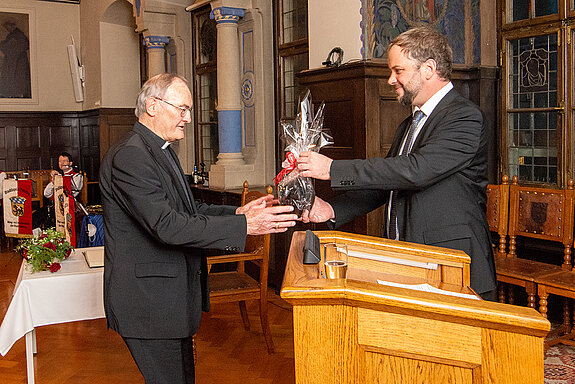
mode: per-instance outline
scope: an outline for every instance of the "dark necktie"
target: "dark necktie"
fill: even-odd
[[[195,212],[195,208],[190,198],[187,187],[185,183],[184,178],[180,169],[176,162],[175,157],[176,156],[171,147],[168,147],[162,150],[166,156],[176,175],[179,181],[189,203],[192,207]]]
[[[413,143],[415,139],[415,134],[418,125],[421,120],[425,115],[421,110],[417,110],[414,115],[407,134],[404,145],[398,155],[402,155],[410,153]],[[399,191],[395,190],[392,195],[390,199],[390,210],[388,230],[388,238],[393,239],[399,239],[399,232],[397,226],[397,214],[395,200],[396,195]]]

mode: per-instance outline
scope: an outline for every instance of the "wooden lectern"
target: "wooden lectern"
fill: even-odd
[[[296,382],[313,384],[372,383],[395,384],[499,383],[503,384],[543,383],[544,339],[550,328],[549,322],[533,309],[480,300],[469,287],[469,258],[464,252],[335,231],[317,231],[321,243],[334,242],[347,243],[349,252],[347,280],[330,280],[319,277],[317,269],[323,265],[303,265],[302,260],[306,232],[295,232],[292,240],[280,297],[293,304]],[[440,289],[440,293],[418,290],[429,286]],[[395,285],[381,285],[378,280]]]

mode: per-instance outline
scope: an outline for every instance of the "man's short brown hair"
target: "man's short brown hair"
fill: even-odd
[[[433,28],[426,26],[422,26],[413,28],[401,34],[391,41],[388,46],[388,52],[392,46],[397,45],[410,59],[422,64],[429,59],[433,59],[437,65],[437,72],[440,77],[445,80],[451,80],[452,66],[452,50],[446,37]]]

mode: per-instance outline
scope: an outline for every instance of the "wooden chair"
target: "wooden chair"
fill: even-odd
[[[498,185],[493,185],[491,184],[487,186],[487,219],[490,231],[499,234],[498,245],[494,245],[494,253],[496,257],[506,257],[506,239],[508,232],[509,200],[509,177],[505,174],[502,179],[502,184]]]
[[[209,273],[210,302],[214,304],[221,302],[238,302],[243,323],[246,330],[250,329],[250,324],[246,309],[245,300],[259,300],[260,318],[261,324],[269,355],[274,352],[274,347],[268,320],[267,302],[270,235],[247,236],[245,249],[244,253],[208,256],[207,261]],[[248,191],[248,182],[244,181],[241,203],[243,205],[264,195],[263,193],[256,191]],[[233,271],[211,272],[213,264],[232,263],[236,266]],[[259,278],[253,278],[245,271],[247,262],[257,265],[259,269]],[[272,188],[268,185],[267,193],[272,194]]]
[[[571,223],[570,236],[566,236],[566,241],[570,241],[569,246],[566,245],[565,258],[562,270],[554,273],[541,276],[535,279],[538,288],[539,302],[539,311],[545,317],[547,317],[547,301],[549,294],[554,294],[565,298],[562,327],[553,332],[556,337],[546,340],[545,345],[546,349],[553,345],[561,343],[575,345],[575,333],[570,319],[571,313],[568,303],[568,299],[575,299],[575,272],[572,267],[570,258],[573,241],[573,220],[575,208],[572,203],[571,207],[566,207],[565,215],[571,218]],[[569,179],[567,191],[572,201],[574,192],[574,181]]]
[[[514,176],[510,189],[509,222],[509,251],[505,257],[498,256],[495,260],[498,282],[524,287],[526,291],[529,307],[535,308],[537,291],[536,279],[549,274],[571,269],[571,248],[573,240],[573,189],[562,190],[525,186],[519,186],[518,177]],[[561,267],[550,263],[529,260],[517,257],[516,250],[516,242],[518,236],[558,242],[562,244],[564,249],[564,259]],[[508,300],[513,303],[512,289]],[[500,300],[505,299],[500,290]]]
[[[83,185],[81,190],[79,196],[78,196],[81,203],[85,206],[89,205],[88,200],[88,179],[86,174],[87,173],[82,171],[81,173],[83,177]]]

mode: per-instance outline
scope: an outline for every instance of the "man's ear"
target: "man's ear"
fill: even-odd
[[[428,59],[421,66],[424,78],[428,80],[432,78],[436,73],[437,68],[437,64],[435,60],[433,59]]]
[[[155,116],[157,114],[158,110],[158,103],[156,99],[152,97],[150,97],[146,100],[145,105],[146,103],[146,113],[151,116]]]

